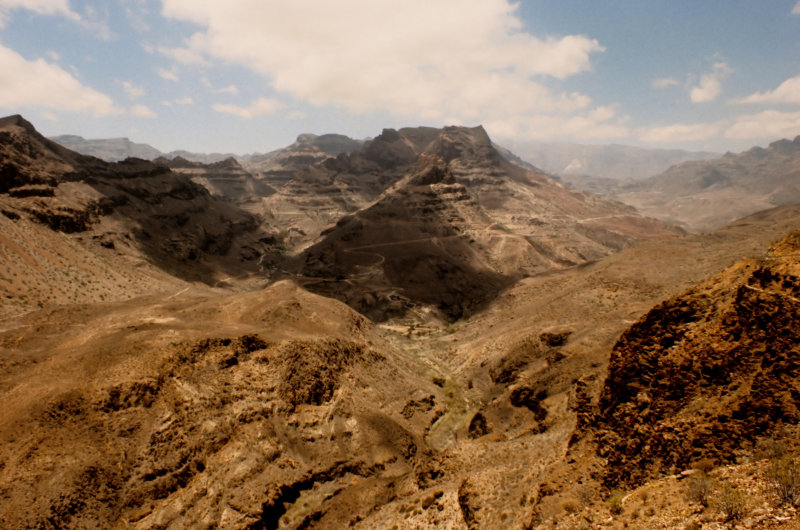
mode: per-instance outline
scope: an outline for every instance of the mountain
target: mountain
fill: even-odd
[[[133,142],[127,138],[99,139],[88,139],[75,135],[62,135],[49,138],[53,141],[71,150],[84,154],[89,155],[111,162],[121,161],[127,158],[137,158],[151,160],[163,155],[159,150],[147,144]]]
[[[339,222],[322,233],[323,238],[298,256],[296,262],[308,288],[343,300],[375,320],[383,320],[421,305],[432,306],[452,320],[471,313],[506,286],[524,276],[592,261],[645,238],[674,235],[678,232],[665,224],[639,217],[632,209],[570,190],[542,173],[505,161],[482,128],[447,127],[441,130],[429,129],[385,131],[362,151],[330,162],[315,175],[325,191],[311,197],[318,203],[328,201]],[[310,195],[314,190],[305,184],[301,189]],[[285,187],[270,200],[286,193]],[[348,206],[356,211],[346,216]],[[328,178],[334,168],[333,182]],[[379,195],[381,187],[389,190]]]
[[[708,152],[692,152],[680,150],[648,149],[622,145],[585,145],[562,142],[512,141],[504,141],[504,145],[524,160],[548,173],[554,174],[580,189],[584,189],[583,185],[599,182],[593,179],[625,180],[630,179],[638,180],[661,173],[673,165],[687,161],[717,158],[720,154]]]
[[[713,439],[717,430],[705,411],[724,413],[724,407],[717,408],[711,396],[724,395],[726,387],[711,390],[703,378],[687,384],[687,395],[702,387],[695,399],[668,400],[668,396],[653,397],[652,408],[633,399],[611,407],[606,414],[614,419],[618,437],[607,436],[601,444],[593,440],[599,396],[639,385],[666,386],[676,389],[704,367],[699,360],[684,368],[654,361],[673,354],[673,350],[641,350],[647,345],[670,339],[669,322],[649,327],[651,309],[697,285],[714,285],[720,273],[744,255],[764,256],[771,241],[800,226],[800,205],[766,211],[709,234],[691,234],[663,240],[645,241],[591,264],[523,279],[490,303],[486,309],[441,335],[421,327],[408,347],[418,349],[426,340],[446,363],[463,404],[443,469],[466,477],[460,492],[475,527],[517,526],[539,528],[599,527],[610,518],[634,528],[678,528],[683,521],[716,515],[687,502],[681,473],[696,463],[692,458],[667,471],[673,478],[650,474],[638,491],[629,482],[603,482],[609,477],[637,476],[639,463],[667,461],[692,444],[694,428]],[[753,455],[746,441],[755,431],[744,431],[737,446],[721,440],[716,467]],[[625,514],[610,513],[606,500],[615,486],[627,496]],[[671,428],[676,443],[649,447],[649,432],[669,432]],[[753,495],[755,507],[771,502],[762,481]],[[776,382],[776,396],[798,375],[790,370]],[[696,421],[687,416],[678,422],[668,411],[685,405]],[[725,299],[704,297],[707,308],[727,308]],[[511,510],[507,501],[525,495],[527,507]],[[780,436],[780,422],[763,422],[773,426],[766,436]],[[757,364],[736,365],[735,370],[756,372]],[[482,434],[469,443],[470,428],[479,426]],[[746,385],[733,392],[735,378],[728,388],[737,400]],[[624,338],[635,330],[638,343],[628,343]],[[663,415],[655,416],[657,399],[662,399]],[[772,330],[791,339],[795,330]],[[757,471],[744,471],[750,481],[761,476]],[[615,363],[624,363],[627,371],[616,373]],[[795,361],[788,361],[774,365],[778,371]],[[659,416],[664,426],[648,427]],[[784,324],[794,316],[788,313],[780,317]],[[748,329],[759,334],[755,320]],[[509,523],[499,518],[504,509]],[[720,473],[738,473],[734,470],[720,469]],[[728,293],[723,284],[716,293]],[[644,457],[635,457],[637,446]]]
[[[751,213],[776,206],[791,204],[800,201],[800,136],[793,141],[781,140],[770,144],[768,148],[755,147],[740,154],[729,153],[717,159],[682,163],[671,168],[663,173],[635,183],[625,183],[609,194],[614,198],[634,206],[644,214],[680,224],[691,230],[706,230],[718,227]]]
[[[22,275],[11,283],[32,290],[30,303],[44,303],[45,299],[32,300],[51,292],[48,279],[50,274],[62,275],[65,260],[68,268],[82,269],[70,256],[52,256],[40,244],[66,252],[76,248],[75,259],[85,264],[92,252],[113,256],[113,262],[129,261],[128,270],[137,262],[145,261],[165,273],[185,280],[215,282],[226,276],[259,273],[274,251],[266,241],[269,235],[260,231],[258,218],[234,206],[215,199],[202,187],[162,166],[139,159],[110,163],[71,151],[43,137],[24,118],[14,116],[0,119],[0,202],[5,224],[14,224],[5,234],[14,263],[32,268],[40,276]],[[43,232],[38,228],[31,228],[31,221],[61,235],[57,238],[31,239],[32,234]],[[60,286],[74,284],[61,276]]]
[[[424,429],[443,408],[445,392],[425,376],[421,363],[401,354],[384,341],[368,321],[339,302],[312,295],[284,281],[249,293],[221,293],[201,289],[111,305],[53,309],[27,317],[28,326],[0,331],[0,389],[7,407],[0,418],[0,523],[7,529],[31,526],[76,527],[124,525],[139,528],[163,526],[197,527],[276,528],[281,517],[295,525],[314,520],[323,501],[328,515],[344,523],[386,501],[403,487],[391,483],[414,474],[417,463],[427,457]]]

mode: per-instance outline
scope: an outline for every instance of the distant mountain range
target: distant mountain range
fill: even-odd
[[[677,223],[691,230],[707,230],[719,227],[746,215],[777,206],[792,204],[800,201],[800,136],[791,141],[786,139],[774,142],[766,148],[754,147],[740,154],[728,154],[712,160],[683,162],[658,175],[639,181],[620,182],[608,187],[602,194],[634,206],[646,215]]]
[[[522,159],[546,172],[559,176],[564,180],[582,189],[582,182],[588,177],[619,180],[630,179],[642,179],[663,172],[672,165],[691,160],[703,160],[720,157],[719,153],[700,151],[696,152],[680,150],[648,149],[618,144],[604,145],[586,145],[563,142],[541,142],[522,140],[506,140],[504,145]]]

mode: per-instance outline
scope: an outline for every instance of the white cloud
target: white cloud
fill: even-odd
[[[157,75],[163,79],[174,82],[178,82],[179,80],[178,76],[174,71],[161,68],[157,68],[156,71]]]
[[[227,94],[236,95],[240,92],[237,86],[233,84],[220,88],[215,88],[211,81],[206,77],[202,77],[201,81],[203,85],[216,94]]]
[[[186,106],[193,105],[195,100],[190,96],[186,96],[188,97],[180,98],[168,101],[162,101],[162,105],[169,107],[175,105],[182,106]]]
[[[128,81],[122,81],[121,84],[126,94],[132,99],[136,99],[145,95],[145,90],[142,88],[134,85]]]
[[[227,94],[236,95],[240,92],[239,91],[238,87],[232,84],[225,87],[218,89],[213,89],[212,91],[217,94]]]
[[[61,15],[77,22],[81,21],[80,16],[69,8],[69,4],[68,0],[0,0],[0,27],[4,26],[10,16],[11,11],[17,9],[26,9],[42,15]]]
[[[734,70],[724,62],[718,62],[714,64],[711,72],[702,75],[699,84],[690,90],[690,98],[693,103],[702,103],[714,101],[718,97],[722,90],[722,83]]]
[[[793,138],[800,134],[800,112],[784,112],[773,110],[767,110],[756,114],[744,115],[737,117],[734,124],[726,130],[724,136],[731,139],[764,140],[773,140],[779,138]]]
[[[41,111],[41,116],[49,121],[55,123],[59,122],[59,119],[57,115],[51,112],[47,111],[43,111],[42,113]]]
[[[99,4],[100,12],[92,5],[85,5],[85,16],[80,19],[81,25],[90,31],[97,37],[107,41],[112,39],[114,35],[109,26],[108,22],[109,16],[108,5]]]
[[[668,143],[698,141],[707,140],[721,134],[723,124],[716,122],[709,123],[683,124],[674,124],[665,126],[640,129],[638,135],[640,140],[649,143]]]
[[[759,103],[782,104],[791,104],[796,105],[800,104],[800,76],[796,76],[788,79],[779,85],[775,90],[762,92],[757,92],[746,97],[733,101],[737,103]]]
[[[158,115],[153,110],[146,106],[141,104],[138,104],[133,106],[130,110],[130,114],[135,117],[151,119],[156,118]]]
[[[408,0],[390,5],[362,0],[285,2],[268,6],[255,0],[231,0],[224,2],[188,0],[163,0],[163,15],[200,24],[204,31],[193,35],[185,45],[201,56],[241,65],[265,76],[275,90],[315,105],[342,107],[352,112],[388,111],[398,115],[438,120],[454,116],[471,123],[492,118],[512,119],[521,113],[570,114],[589,107],[591,100],[582,94],[562,93],[544,84],[544,78],[559,80],[591,69],[591,56],[605,50],[596,40],[580,35],[540,38],[524,32],[516,10],[519,5],[506,0]]]
[[[794,6],[791,12],[792,15],[799,15],[800,13],[800,1],[798,1]]]
[[[205,44],[203,34],[195,33],[187,42],[185,47],[180,47],[172,48],[160,46],[156,48],[159,53],[183,65],[190,65],[209,66],[210,62],[205,57],[203,51]]]
[[[273,114],[284,106],[281,102],[273,99],[259,98],[246,107],[229,104],[216,104],[211,106],[216,112],[226,113],[246,119],[251,119],[257,115]]]
[[[651,86],[657,89],[662,89],[667,88],[673,86],[678,86],[679,82],[675,79],[671,78],[659,78],[652,81]]]
[[[0,77],[0,108],[15,109],[25,106],[32,106],[48,109],[79,111],[89,111],[98,116],[115,114],[119,111],[108,96],[83,85],[69,73],[57,66],[40,59],[29,61],[13,50],[0,45],[0,71],[14,73]]]

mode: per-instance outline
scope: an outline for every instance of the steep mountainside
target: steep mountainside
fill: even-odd
[[[21,228],[4,233],[6,253],[16,256],[11,261],[20,265],[32,263],[29,258],[34,255],[47,256],[49,252],[37,247],[39,240],[29,237],[34,233],[24,225],[32,221],[68,237],[71,242],[62,244],[63,249],[81,243],[89,252],[110,253],[117,258],[124,257],[132,263],[144,260],[177,277],[214,283],[226,275],[256,273],[271,261],[272,251],[268,235],[258,231],[259,222],[254,216],[211,197],[204,188],[162,166],[136,159],[128,159],[119,163],[107,163],[93,157],[77,154],[39,135],[30,124],[17,115],[0,120],[0,205],[6,222],[17,223]],[[63,255],[49,260],[56,271],[71,260]],[[77,262],[70,265],[80,268]]]
[[[357,150],[333,157],[325,157],[322,162],[306,165],[305,158],[297,169],[282,172],[290,177],[275,194],[263,199],[260,209],[254,210],[275,225],[287,227],[284,239],[289,248],[302,249],[317,238],[322,230],[335,223],[344,216],[367,206],[412,169],[419,155],[438,133],[438,129],[418,128],[397,131],[389,129]]]
[[[302,275],[319,279],[306,281],[307,288],[341,299],[378,321],[421,306],[431,306],[453,320],[475,311],[506,286],[526,275],[592,261],[647,237],[674,235],[678,232],[657,221],[644,219],[622,204],[600,200],[569,189],[545,175],[508,162],[495,150],[483,128],[448,127],[442,130],[386,131],[367,148],[366,157],[380,149],[381,157],[368,159],[374,164],[382,161],[391,171],[374,172],[374,179],[346,180],[336,176],[348,193],[364,202],[386,185],[392,187],[369,206],[341,219],[323,233],[324,237],[297,257]],[[398,179],[394,182],[383,180],[389,175]],[[346,161],[352,165],[355,157],[351,155]],[[326,198],[332,201],[337,197],[330,193]],[[359,203],[353,198],[351,209]]]
[[[706,230],[718,227],[751,213],[777,206],[800,202],[800,136],[793,141],[783,140],[772,143],[767,149],[756,147],[739,154],[728,153],[719,159],[679,164],[660,174],[640,182],[625,184],[609,195],[638,208],[643,214],[678,223],[692,230]]]
[[[346,153],[296,161],[296,168],[275,179],[275,192],[247,188],[266,182],[232,159],[213,166],[182,160],[104,162],[69,150],[39,136],[30,124],[17,116],[0,120],[0,426],[0,528],[460,528],[754,528],[793,529],[799,507],[777,501],[753,442],[785,434],[791,455],[800,452],[800,334],[800,204],[763,210],[710,233],[687,234],[639,215],[630,207],[577,192],[496,148],[480,126],[390,130]],[[686,489],[702,465],[716,485],[709,508],[687,497]],[[749,513],[732,520],[714,503],[725,498],[723,486],[745,498]],[[333,150],[349,145],[349,138],[301,137],[297,143],[321,141]]]

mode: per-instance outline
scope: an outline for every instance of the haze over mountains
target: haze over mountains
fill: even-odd
[[[708,232],[690,233],[620,202],[576,190],[495,146],[482,127],[387,129],[365,142],[338,135],[302,135],[288,148],[250,158],[201,161],[175,156],[109,162],[70,150],[41,136],[22,116],[0,119],[0,344],[0,524],[4,528],[53,527],[222,528],[567,528],[611,526],[639,528],[719,527],[792,528],[798,507],[776,500],[757,446],[769,437],[793,458],[799,453],[800,352],[797,339],[800,280],[797,139],[707,161],[685,162],[658,176],[612,188],[642,208]],[[684,489],[695,467],[708,468],[718,492],[731,487],[747,496],[748,511],[736,521],[715,505],[706,507],[686,496]],[[761,206],[768,208],[728,224],[729,217]],[[695,217],[674,206],[681,201],[694,202]]]

